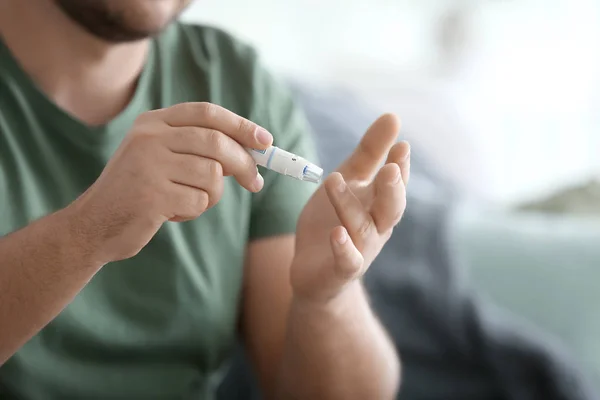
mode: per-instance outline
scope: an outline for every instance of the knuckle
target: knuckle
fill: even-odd
[[[203,102],[199,104],[199,108],[200,116],[205,120],[210,120],[215,119],[218,113],[218,106],[212,103],[207,102]]]
[[[223,175],[223,172],[222,165],[218,162],[214,160],[210,159],[207,162],[206,168],[207,174],[211,181],[217,181],[221,179]]]
[[[352,252],[351,254],[346,254],[344,258],[337,262],[343,265],[338,265],[337,272],[339,276],[345,280],[355,279],[359,277],[363,274],[364,258],[361,253],[357,252],[356,253]]]
[[[193,177],[197,179],[202,175],[204,166],[201,161],[202,160],[194,156],[188,156],[190,157],[184,156],[186,157],[180,159],[177,163],[177,167],[179,167],[178,173],[182,175],[187,175]]]
[[[172,135],[176,141],[184,143],[187,143],[190,139],[194,132],[195,128],[191,127],[180,127],[182,128],[177,128],[172,131]]]
[[[207,133],[207,139],[213,151],[217,154],[224,154],[227,150],[227,143],[226,139],[222,133],[216,130],[210,129]]]
[[[157,134],[153,130],[143,126],[142,126],[132,131],[128,138],[128,144],[137,148],[144,146],[148,146],[152,143],[157,139]]]
[[[393,227],[390,229],[389,229],[382,233],[382,238],[384,242],[387,242],[391,237],[393,233]]]
[[[397,221],[399,221],[402,217],[406,209],[407,203],[407,201],[406,196],[403,196],[399,199],[398,204],[398,208],[396,213]]]
[[[197,108],[194,103],[190,102],[183,102],[185,103],[180,103],[176,105],[172,106],[172,109],[177,109],[177,111],[182,113],[183,114],[194,114],[198,112]]]
[[[137,117],[134,123],[132,128],[127,137],[127,139],[136,143],[143,143],[154,140],[160,137],[163,130],[161,126],[159,121],[154,118],[147,115],[149,113],[144,113]]]
[[[378,146],[375,146],[372,142],[365,140],[361,140],[358,145],[358,146],[357,150],[362,153],[363,153],[368,157],[372,158],[377,159],[380,157],[379,150]]]
[[[374,228],[373,222],[369,219],[365,218],[361,223],[358,228],[357,232],[360,237],[365,238],[369,237],[372,233]]]
[[[400,221],[403,215],[404,211],[404,209],[402,209],[397,211],[396,212],[394,216],[393,215],[393,220],[395,224],[398,224]]]
[[[238,131],[244,136],[253,134],[255,130],[255,124],[248,120],[240,117],[239,119],[238,126]]]
[[[259,173],[256,162],[246,151],[242,150],[240,152],[240,164],[247,173],[249,177],[253,179],[256,178]]]
[[[211,159],[203,159],[194,157],[194,160],[188,164],[186,168],[190,176],[194,176],[198,183],[198,187],[202,187],[208,195],[208,199],[207,204],[202,203],[203,199],[195,199],[200,202],[200,209],[213,207],[220,199],[223,191],[223,167],[219,162]],[[196,209],[198,204],[194,203],[191,208]]]
[[[143,125],[149,121],[153,120],[156,115],[159,111],[160,110],[151,110],[153,111],[148,111],[140,114],[135,118],[134,125]]]
[[[192,149],[199,145],[198,142],[201,138],[201,129],[193,126],[185,127],[178,128],[174,130],[174,134],[177,136],[177,140],[183,145]]]
[[[197,213],[199,215],[208,209],[209,199],[208,193],[204,191],[198,191],[198,192],[195,204]]]
[[[406,197],[406,187],[402,177],[396,185],[396,190],[398,194],[398,196],[402,198],[405,203]]]
[[[208,195],[205,191],[200,190],[196,190],[191,193],[186,200],[186,215],[192,218],[196,218],[206,211],[209,202]]]
[[[208,203],[207,208],[210,208],[217,204],[221,199],[223,192],[223,184],[221,179],[219,179],[212,188]]]
[[[356,275],[361,276],[364,271],[364,257],[360,252],[356,252],[352,259],[351,263],[356,272]]]

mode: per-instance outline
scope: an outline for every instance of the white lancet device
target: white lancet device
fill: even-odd
[[[249,153],[253,158],[257,164],[281,174],[295,178],[299,180],[317,183],[321,181],[323,174],[323,169],[301,157],[274,146],[271,146],[265,150],[247,149]]]

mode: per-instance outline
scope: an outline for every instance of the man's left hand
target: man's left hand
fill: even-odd
[[[410,165],[410,149],[407,142],[396,142],[399,130],[399,120],[393,115],[387,114],[380,117],[369,129],[354,152],[337,170],[328,177],[306,205],[298,221],[295,254],[291,272],[291,281],[295,297],[320,302],[331,300],[343,292],[363,275],[389,238],[394,228],[400,220],[406,205],[406,195],[405,188],[408,181]],[[384,159],[385,165],[380,167]]]

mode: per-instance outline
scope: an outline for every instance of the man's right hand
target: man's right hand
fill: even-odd
[[[260,191],[264,182],[257,169],[254,161],[244,148],[265,149],[271,145],[273,139],[270,133],[252,122],[216,105],[208,103],[184,103],[167,108],[145,113],[139,116],[134,125],[96,182],[67,209],[75,233],[95,261],[102,264],[132,257],[146,245],[165,221],[184,221],[196,218],[219,201],[223,190],[223,176],[232,175],[240,185],[252,192]]]

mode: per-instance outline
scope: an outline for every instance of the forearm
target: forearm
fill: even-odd
[[[361,284],[356,283],[337,298],[326,304],[314,303],[294,299],[290,310],[280,380],[281,398],[304,400],[308,399],[374,399],[383,400],[395,398],[399,386],[400,368],[399,360],[392,343],[372,312]]]
[[[76,238],[67,211],[61,211],[39,220],[22,229],[0,239],[0,366],[22,346],[22,345],[55,317],[76,295],[98,270],[101,266],[91,262],[81,241]]]

